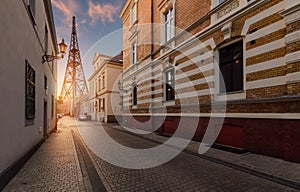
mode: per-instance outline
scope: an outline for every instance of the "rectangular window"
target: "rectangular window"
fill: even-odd
[[[26,59],[26,75],[25,73],[26,81],[26,97],[25,99],[26,107],[25,111],[26,115],[26,120],[33,120],[35,117],[35,102],[36,92],[35,87],[36,89],[36,82],[35,84],[36,79],[36,75],[35,71]]]
[[[135,3],[131,9],[130,12],[130,25],[132,26],[137,20],[137,3]]]
[[[35,20],[36,12],[36,1],[34,0],[26,0],[25,3],[26,1],[28,11],[30,15],[32,21],[35,26],[36,24]]]
[[[168,101],[175,100],[175,92],[174,85],[175,87],[174,81],[175,77],[174,79],[174,69],[172,69],[165,72],[165,86],[164,84],[165,92],[165,100]]]
[[[133,87],[132,100],[132,105],[135,106],[137,105],[137,86],[135,86]]]
[[[48,40],[49,38],[47,25],[45,25],[45,46],[44,44],[45,53],[48,53]]]
[[[105,111],[105,99],[103,97],[103,103],[102,101],[103,108],[104,113]]]
[[[173,28],[174,22],[174,18],[173,9],[171,9],[167,11],[164,16],[165,17],[165,21],[164,25],[165,29],[165,42],[167,42],[174,37],[174,31],[173,33],[174,26]]]
[[[101,99],[98,99],[98,106],[100,113],[101,111]]]
[[[105,89],[105,76],[103,74],[102,79],[102,89]]]
[[[223,93],[239,91],[243,90],[243,41],[241,41],[225,47],[219,50],[220,60],[220,71],[221,73],[219,78],[220,88],[220,93]]]
[[[95,81],[94,84],[95,82],[94,91],[95,95],[97,95],[97,85],[98,87],[97,82],[95,79]]]
[[[223,3],[225,0],[219,0],[219,4]]]
[[[135,41],[133,44],[132,42],[131,49],[131,64],[135,64],[137,61],[137,44]]]
[[[45,95],[48,95],[48,83],[47,76],[44,76],[44,87]]]
[[[98,81],[98,86],[99,84],[98,88],[98,91],[102,90],[101,89],[101,78],[99,76]]]
[[[55,109],[54,111],[55,107],[55,99],[53,94],[52,97],[52,102],[51,115],[53,120]]]

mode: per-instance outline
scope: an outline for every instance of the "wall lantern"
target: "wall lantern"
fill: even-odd
[[[42,57],[42,63],[44,64],[46,62],[51,62],[56,59],[60,59],[64,58],[64,56],[66,52],[67,45],[65,43],[64,39],[62,39],[62,42],[57,45],[59,45],[60,55],[48,55],[45,53]]]

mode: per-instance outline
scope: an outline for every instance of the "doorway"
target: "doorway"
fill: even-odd
[[[47,112],[47,103],[48,102],[44,101],[44,120],[43,127],[44,131],[43,129],[43,134],[44,138],[47,138],[48,136],[48,130],[47,115],[48,117]]]

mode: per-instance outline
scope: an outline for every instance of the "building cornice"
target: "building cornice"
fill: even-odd
[[[97,74],[103,70],[107,69],[108,68],[117,68],[122,70],[123,69],[123,65],[119,64],[121,63],[111,61],[109,60],[105,60],[103,64],[95,71],[93,73],[88,80],[89,81],[91,81]]]
[[[123,18],[125,13],[129,6],[132,0],[127,0],[122,9],[119,15],[121,19],[122,18]]]

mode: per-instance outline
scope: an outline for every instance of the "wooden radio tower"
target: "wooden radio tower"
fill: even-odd
[[[88,91],[85,77],[82,65],[78,43],[78,39],[77,35],[76,26],[75,16],[73,16],[72,32],[71,37],[70,43],[70,47],[67,64],[65,73],[64,80],[61,92],[61,98],[64,100],[71,100],[72,105],[72,109],[70,111],[72,115],[74,115],[75,105],[75,99],[78,99],[82,97],[88,93]]]

